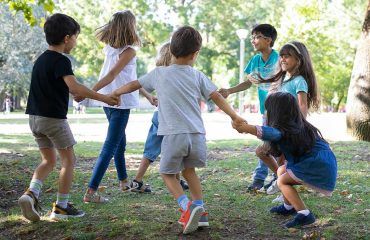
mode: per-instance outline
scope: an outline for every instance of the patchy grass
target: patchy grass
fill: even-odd
[[[158,162],[151,167],[144,181],[150,183],[155,192],[150,194],[123,193],[119,191],[113,163],[109,168],[102,182],[102,191],[111,201],[106,205],[82,204],[82,197],[90,177],[92,168],[101,146],[100,142],[84,142],[77,145],[75,151],[78,158],[73,186],[71,192],[72,200],[77,207],[87,212],[85,218],[54,222],[48,220],[52,202],[56,197],[58,172],[53,172],[44,183],[41,199],[44,210],[43,222],[28,223],[21,215],[17,203],[18,198],[28,186],[33,171],[39,162],[39,153],[31,135],[0,135],[0,239],[179,239],[299,239],[303,237],[307,239],[369,239],[369,176],[370,144],[366,142],[336,142],[331,145],[338,159],[339,174],[337,188],[331,198],[324,198],[304,188],[299,188],[303,198],[318,220],[314,227],[295,231],[287,231],[280,226],[288,218],[269,215],[268,209],[275,205],[271,202],[275,197],[260,193],[250,194],[245,191],[247,185],[251,180],[251,174],[256,164],[254,150],[260,142],[256,141],[233,140],[209,142],[208,168],[198,170],[204,191],[206,206],[210,214],[210,228],[201,229],[193,234],[182,236],[180,227],[177,222],[179,214],[177,205],[166,189],[158,173]],[[129,176],[133,177],[141,158],[143,143],[128,143],[126,156]]]

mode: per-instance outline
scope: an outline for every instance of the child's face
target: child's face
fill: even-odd
[[[290,74],[292,74],[294,71],[298,62],[298,60],[293,56],[288,53],[284,54],[281,54],[280,57],[280,62],[282,70],[288,72]]]
[[[73,34],[75,35],[67,35],[65,38],[65,44],[64,53],[69,54],[74,47],[76,46],[77,42],[78,34]]]
[[[250,38],[252,46],[253,46],[254,50],[259,51],[260,51],[270,48],[271,38],[265,36],[261,33],[260,32],[256,32],[255,34],[254,32]]]

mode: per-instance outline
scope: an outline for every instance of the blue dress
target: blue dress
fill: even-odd
[[[280,149],[284,154],[287,161],[286,169],[288,173],[293,179],[314,189],[326,195],[331,195],[335,187],[337,175],[337,163],[336,158],[333,153],[328,144],[320,138],[317,138],[315,143],[311,151],[300,156],[293,156],[292,153],[293,149],[291,145],[282,138],[282,134],[278,129],[267,126],[257,126],[257,135],[261,140],[273,142],[279,145]]]

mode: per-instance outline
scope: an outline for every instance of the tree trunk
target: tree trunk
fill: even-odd
[[[369,1],[363,26],[362,32],[356,54],[353,67],[350,85],[348,92],[347,105],[347,128],[355,138],[359,140],[370,141],[370,32],[370,0]]]

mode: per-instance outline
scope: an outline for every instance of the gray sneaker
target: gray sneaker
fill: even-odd
[[[34,221],[38,221],[40,220],[40,216],[41,208],[38,200],[35,196],[33,192],[28,189],[27,189],[25,193],[18,199],[18,203],[21,209],[22,213],[23,216],[27,219],[34,222]]]
[[[196,205],[191,202],[189,202],[186,211],[181,211],[182,213],[179,222],[182,223],[183,227],[183,234],[187,234],[193,232],[198,229],[198,225],[201,217],[204,212],[204,208],[201,206]]]
[[[198,223],[198,227],[209,227],[208,213],[207,212],[203,212]]]

